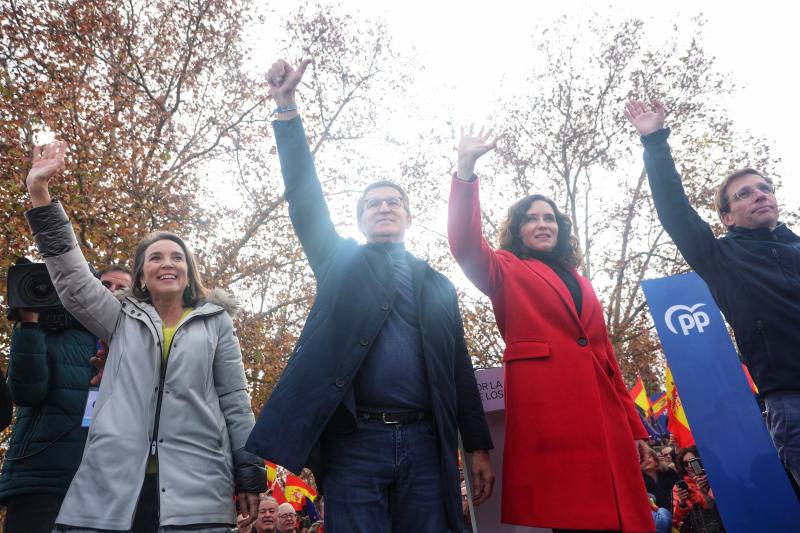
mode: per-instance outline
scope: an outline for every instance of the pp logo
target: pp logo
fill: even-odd
[[[665,321],[668,328],[673,334],[679,334],[672,322],[673,314],[680,312],[676,317],[679,326],[683,335],[688,336],[691,330],[696,328],[698,333],[703,333],[705,327],[709,325],[710,321],[708,314],[702,311],[697,311],[698,308],[707,305],[704,303],[698,303],[691,307],[684,305],[675,305],[669,308],[665,314]]]

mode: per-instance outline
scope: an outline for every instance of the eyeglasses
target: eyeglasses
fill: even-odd
[[[376,210],[380,208],[385,201],[390,210],[398,210],[403,207],[403,203],[402,198],[398,197],[389,197],[387,198],[372,198],[365,201],[364,205],[366,209],[372,211]]]
[[[753,187],[749,186],[745,186],[738,190],[737,192],[733,193],[732,197],[737,200],[744,200],[752,196],[757,190],[765,194],[774,194],[774,187],[768,183],[764,182],[758,184]]]
[[[285,514],[280,514],[279,513],[278,518],[283,519],[292,518],[292,519],[296,518],[296,514],[294,513],[283,513]]]

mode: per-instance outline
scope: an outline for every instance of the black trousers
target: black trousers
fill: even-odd
[[[51,533],[54,527],[56,519],[64,497],[63,495],[41,494],[32,494],[10,498],[7,503],[4,529],[4,533]]]

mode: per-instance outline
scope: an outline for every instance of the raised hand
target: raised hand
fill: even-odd
[[[49,180],[65,168],[65,156],[68,146],[66,142],[62,141],[56,141],[47,145],[34,147],[33,156],[33,163],[26,179],[26,184],[35,208],[50,204],[49,187]]]
[[[626,103],[624,113],[629,122],[633,125],[641,136],[644,136],[654,132],[664,127],[665,117],[665,110],[663,106],[659,101],[654,99],[652,103],[652,108],[641,101],[635,100],[630,100]]]
[[[470,180],[474,174],[475,165],[478,159],[485,154],[496,147],[496,137],[492,136],[493,131],[491,128],[487,129],[483,127],[475,134],[473,124],[469,129],[461,128],[461,136],[458,148],[458,157],[457,178],[465,180]]]
[[[267,72],[267,81],[270,88],[270,93],[278,106],[284,106],[295,103],[295,91],[301,80],[307,67],[313,61],[310,59],[304,59],[297,68],[293,67],[283,59],[278,59]]]

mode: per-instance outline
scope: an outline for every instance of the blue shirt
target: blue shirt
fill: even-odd
[[[358,410],[375,411],[425,410],[430,408],[430,397],[424,358],[410,265],[403,243],[375,243],[367,245],[385,252],[392,265],[396,291],[393,307],[372,347],[355,378],[354,390]]]

